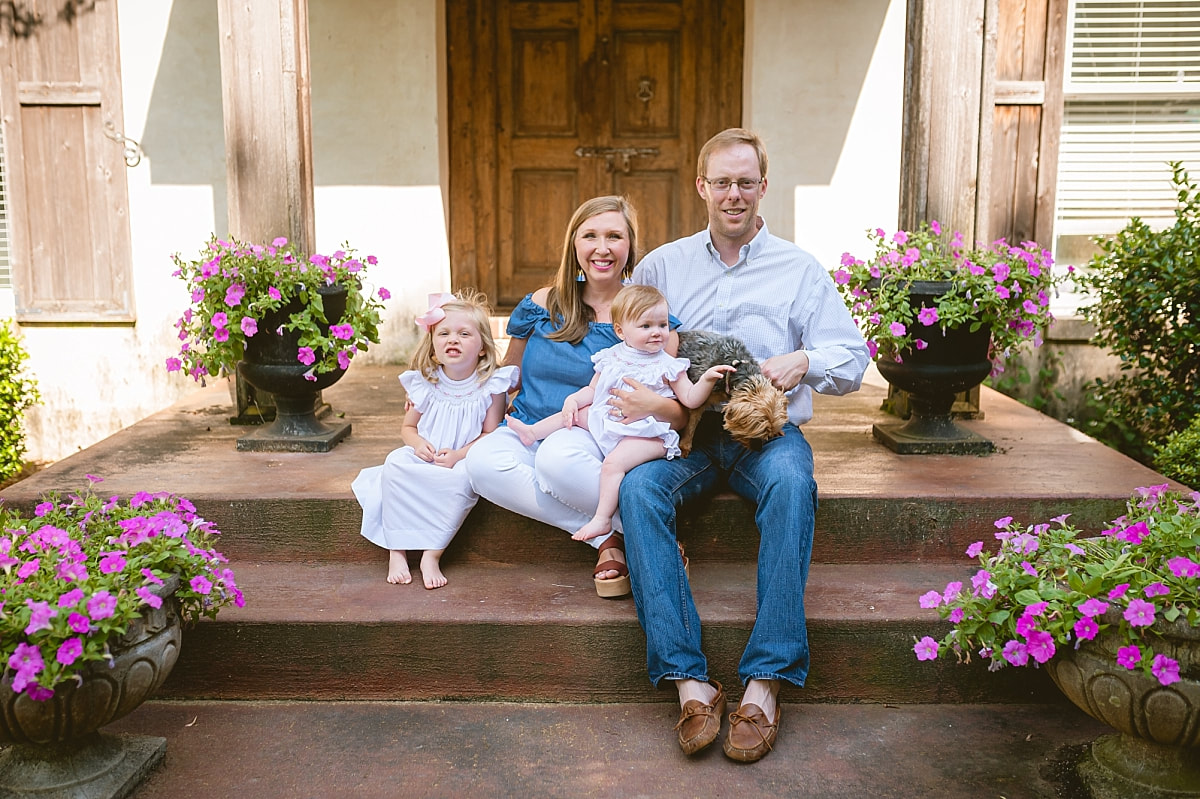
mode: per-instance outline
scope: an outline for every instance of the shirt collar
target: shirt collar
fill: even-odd
[[[747,245],[743,245],[741,252],[742,256],[737,263],[741,263],[760,254],[766,246],[769,235],[768,227],[764,218],[760,214],[757,218],[758,229],[755,235]],[[711,256],[720,262],[720,255],[711,239],[711,228],[706,228],[704,242],[707,250]]]

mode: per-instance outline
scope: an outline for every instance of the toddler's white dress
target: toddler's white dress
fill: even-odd
[[[420,460],[409,445],[391,451],[383,465],[362,469],[352,484],[352,489],[363,510],[361,534],[376,545],[392,550],[445,549],[479,498],[472,488],[462,459],[450,469]],[[417,371],[405,371],[399,378],[415,408],[421,413],[417,428],[420,435],[438,449],[462,447],[480,434],[493,395],[506,393],[518,382],[518,366],[499,367],[482,386],[475,375],[460,381],[451,380],[439,369],[437,383],[431,383]]]
[[[668,423],[660,421],[651,416],[628,423],[613,417],[609,403],[610,389],[629,390],[622,378],[630,377],[664,397],[676,396],[667,382],[676,380],[690,365],[687,359],[673,358],[664,351],[645,353],[622,342],[592,355],[595,371],[599,376],[588,418],[589,430],[606,457],[624,437],[659,438],[663,442],[668,460],[680,455],[678,434]]]

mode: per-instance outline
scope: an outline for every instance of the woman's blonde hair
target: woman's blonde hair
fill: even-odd
[[[480,359],[476,371],[479,384],[484,383],[497,369],[499,360],[489,318],[491,310],[484,294],[472,288],[465,288],[455,293],[455,300],[440,306],[446,312],[459,312],[467,314],[477,327],[481,341]],[[432,335],[440,322],[432,325],[422,335],[411,360],[410,368],[419,372],[430,382],[437,382],[438,364],[436,360]]]
[[[654,308],[667,302],[665,296],[655,287],[635,284],[624,287],[615,298],[611,307],[611,315],[614,325],[626,326],[634,323],[644,314]]]
[[[601,196],[586,201],[573,213],[565,236],[560,265],[548,295],[547,308],[551,319],[562,324],[548,339],[578,344],[588,332],[588,324],[596,319],[594,312],[582,299],[584,283],[576,279],[583,272],[575,252],[574,239],[580,227],[589,219],[602,213],[616,211],[622,214],[628,230],[629,254],[622,270],[622,277],[630,277],[638,258],[636,210],[624,196]]]

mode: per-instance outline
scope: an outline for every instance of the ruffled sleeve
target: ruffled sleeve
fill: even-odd
[[[516,338],[527,339],[533,334],[536,323],[549,320],[549,311],[532,301],[532,293],[526,295],[514,309],[510,315],[507,327],[507,334]]]
[[[511,365],[497,368],[485,383],[484,390],[487,395],[492,395],[506,393],[517,385],[519,374],[519,367]]]
[[[433,387],[419,371],[410,370],[400,374],[399,379],[414,407],[423,414],[428,411],[433,392]]]
[[[672,382],[676,380],[690,368],[690,363],[689,359],[683,358],[671,358],[664,363],[664,377],[668,382]]]
[[[608,364],[616,350],[622,345],[619,343],[613,347],[608,347],[592,354],[590,358],[594,366],[594,373],[601,373]]]

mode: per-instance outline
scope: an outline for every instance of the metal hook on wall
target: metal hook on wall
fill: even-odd
[[[144,155],[143,151],[139,142],[118,132],[111,120],[106,120],[104,135],[111,140],[123,146],[124,160],[128,167],[135,167],[139,165]]]

